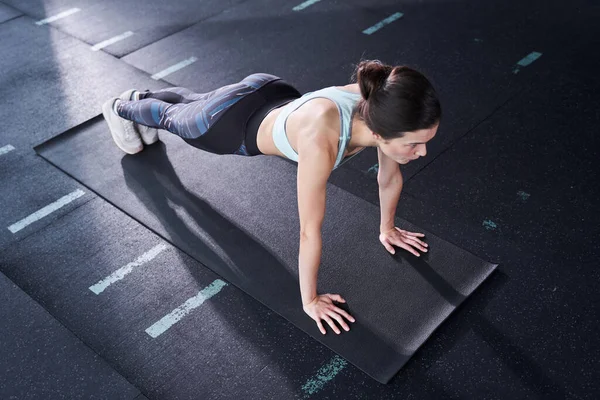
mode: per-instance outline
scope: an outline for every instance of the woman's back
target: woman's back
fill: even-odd
[[[334,157],[338,156],[338,144],[341,136],[349,135],[348,131],[351,127],[351,114],[349,110],[360,98],[360,93],[357,84],[352,84],[341,87],[332,87],[305,94],[302,98],[295,100],[300,106],[288,104],[288,110],[283,106],[273,110],[266,116],[260,126],[257,139],[258,146],[264,154],[277,155],[281,157],[297,160],[298,136],[314,134],[327,136],[327,141],[333,145]],[[345,142],[342,149],[344,157],[355,154],[363,148],[347,148]],[[322,95],[330,96],[337,101],[322,97],[312,97]],[[277,139],[279,146],[275,145]]]

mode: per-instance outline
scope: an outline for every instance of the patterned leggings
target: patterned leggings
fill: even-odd
[[[181,87],[172,87],[153,92],[147,91],[140,94],[140,100],[121,101],[117,107],[118,113],[122,118],[147,126],[166,130],[179,136],[192,146],[217,154],[234,154],[250,156],[261,154],[256,144],[256,137],[260,123],[269,111],[301,96],[295,88],[277,76],[263,73],[255,73],[234,84],[224,86],[210,92],[200,94]]]

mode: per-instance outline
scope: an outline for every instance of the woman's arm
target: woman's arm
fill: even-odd
[[[396,211],[403,185],[402,180],[398,179],[399,180],[393,180],[386,184],[379,184],[380,214],[380,232],[386,232],[395,227],[395,219]]]
[[[353,318],[345,311],[336,306],[333,301],[346,302],[339,294],[328,294],[318,295],[317,290],[317,281],[322,249],[321,229],[325,213],[326,199],[326,184],[335,163],[335,156],[337,149],[331,138],[337,138],[337,131],[334,136],[316,130],[309,130],[298,138],[298,170],[297,179],[300,228],[299,278],[303,309],[316,323],[322,334],[327,334],[322,321],[326,322],[336,334],[341,332],[334,320],[346,331],[350,330],[344,318],[354,323]]]
[[[396,210],[403,184],[403,178],[398,163],[387,156],[378,148],[378,159],[379,165],[377,179],[379,188],[380,208],[381,217],[380,222],[380,232],[384,232],[394,228],[394,223]]]
[[[395,227],[395,216],[396,210],[403,184],[403,178],[398,164],[392,159],[388,157],[378,148],[379,169],[377,178],[379,186],[380,210],[381,214],[379,239],[384,246],[390,253],[395,254],[394,245],[398,246],[410,252],[416,256],[421,256],[414,248],[427,252],[428,245],[419,238],[424,237],[422,233],[409,232]]]
[[[321,256],[322,243],[321,230],[325,213],[326,199],[326,185],[335,162],[335,158],[330,151],[328,143],[324,140],[326,135],[317,135],[312,133],[299,136],[298,145],[298,161],[297,180],[298,206],[300,222],[300,240],[299,271],[300,287],[303,305],[307,305],[317,297],[317,279]]]

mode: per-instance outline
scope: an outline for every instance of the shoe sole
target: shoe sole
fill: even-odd
[[[136,149],[131,149],[122,143],[119,138],[114,132],[115,130],[114,123],[121,123],[120,119],[121,117],[115,115],[112,108],[115,100],[114,98],[107,101],[103,104],[102,109],[103,116],[109,128],[113,140],[118,147],[123,151],[128,154],[135,154],[143,150],[143,145]]]
[[[149,145],[153,144],[158,141],[158,131],[157,129],[152,127],[142,126],[138,124],[136,124],[136,128],[137,128],[142,140],[145,145]]]
[[[140,135],[142,142],[146,145],[150,145],[154,143],[158,140],[158,131],[156,128],[144,126],[134,122],[134,128]],[[122,100],[127,101],[131,101],[131,95],[136,89],[129,89],[121,94],[119,97]]]

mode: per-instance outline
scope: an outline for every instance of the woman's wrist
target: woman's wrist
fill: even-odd
[[[380,225],[380,233],[384,233],[389,231],[395,229],[395,224],[390,224],[392,225],[387,224],[385,225]]]
[[[303,307],[305,307],[309,305],[314,302],[317,297],[316,293],[314,296],[310,296],[302,297],[302,303]]]

